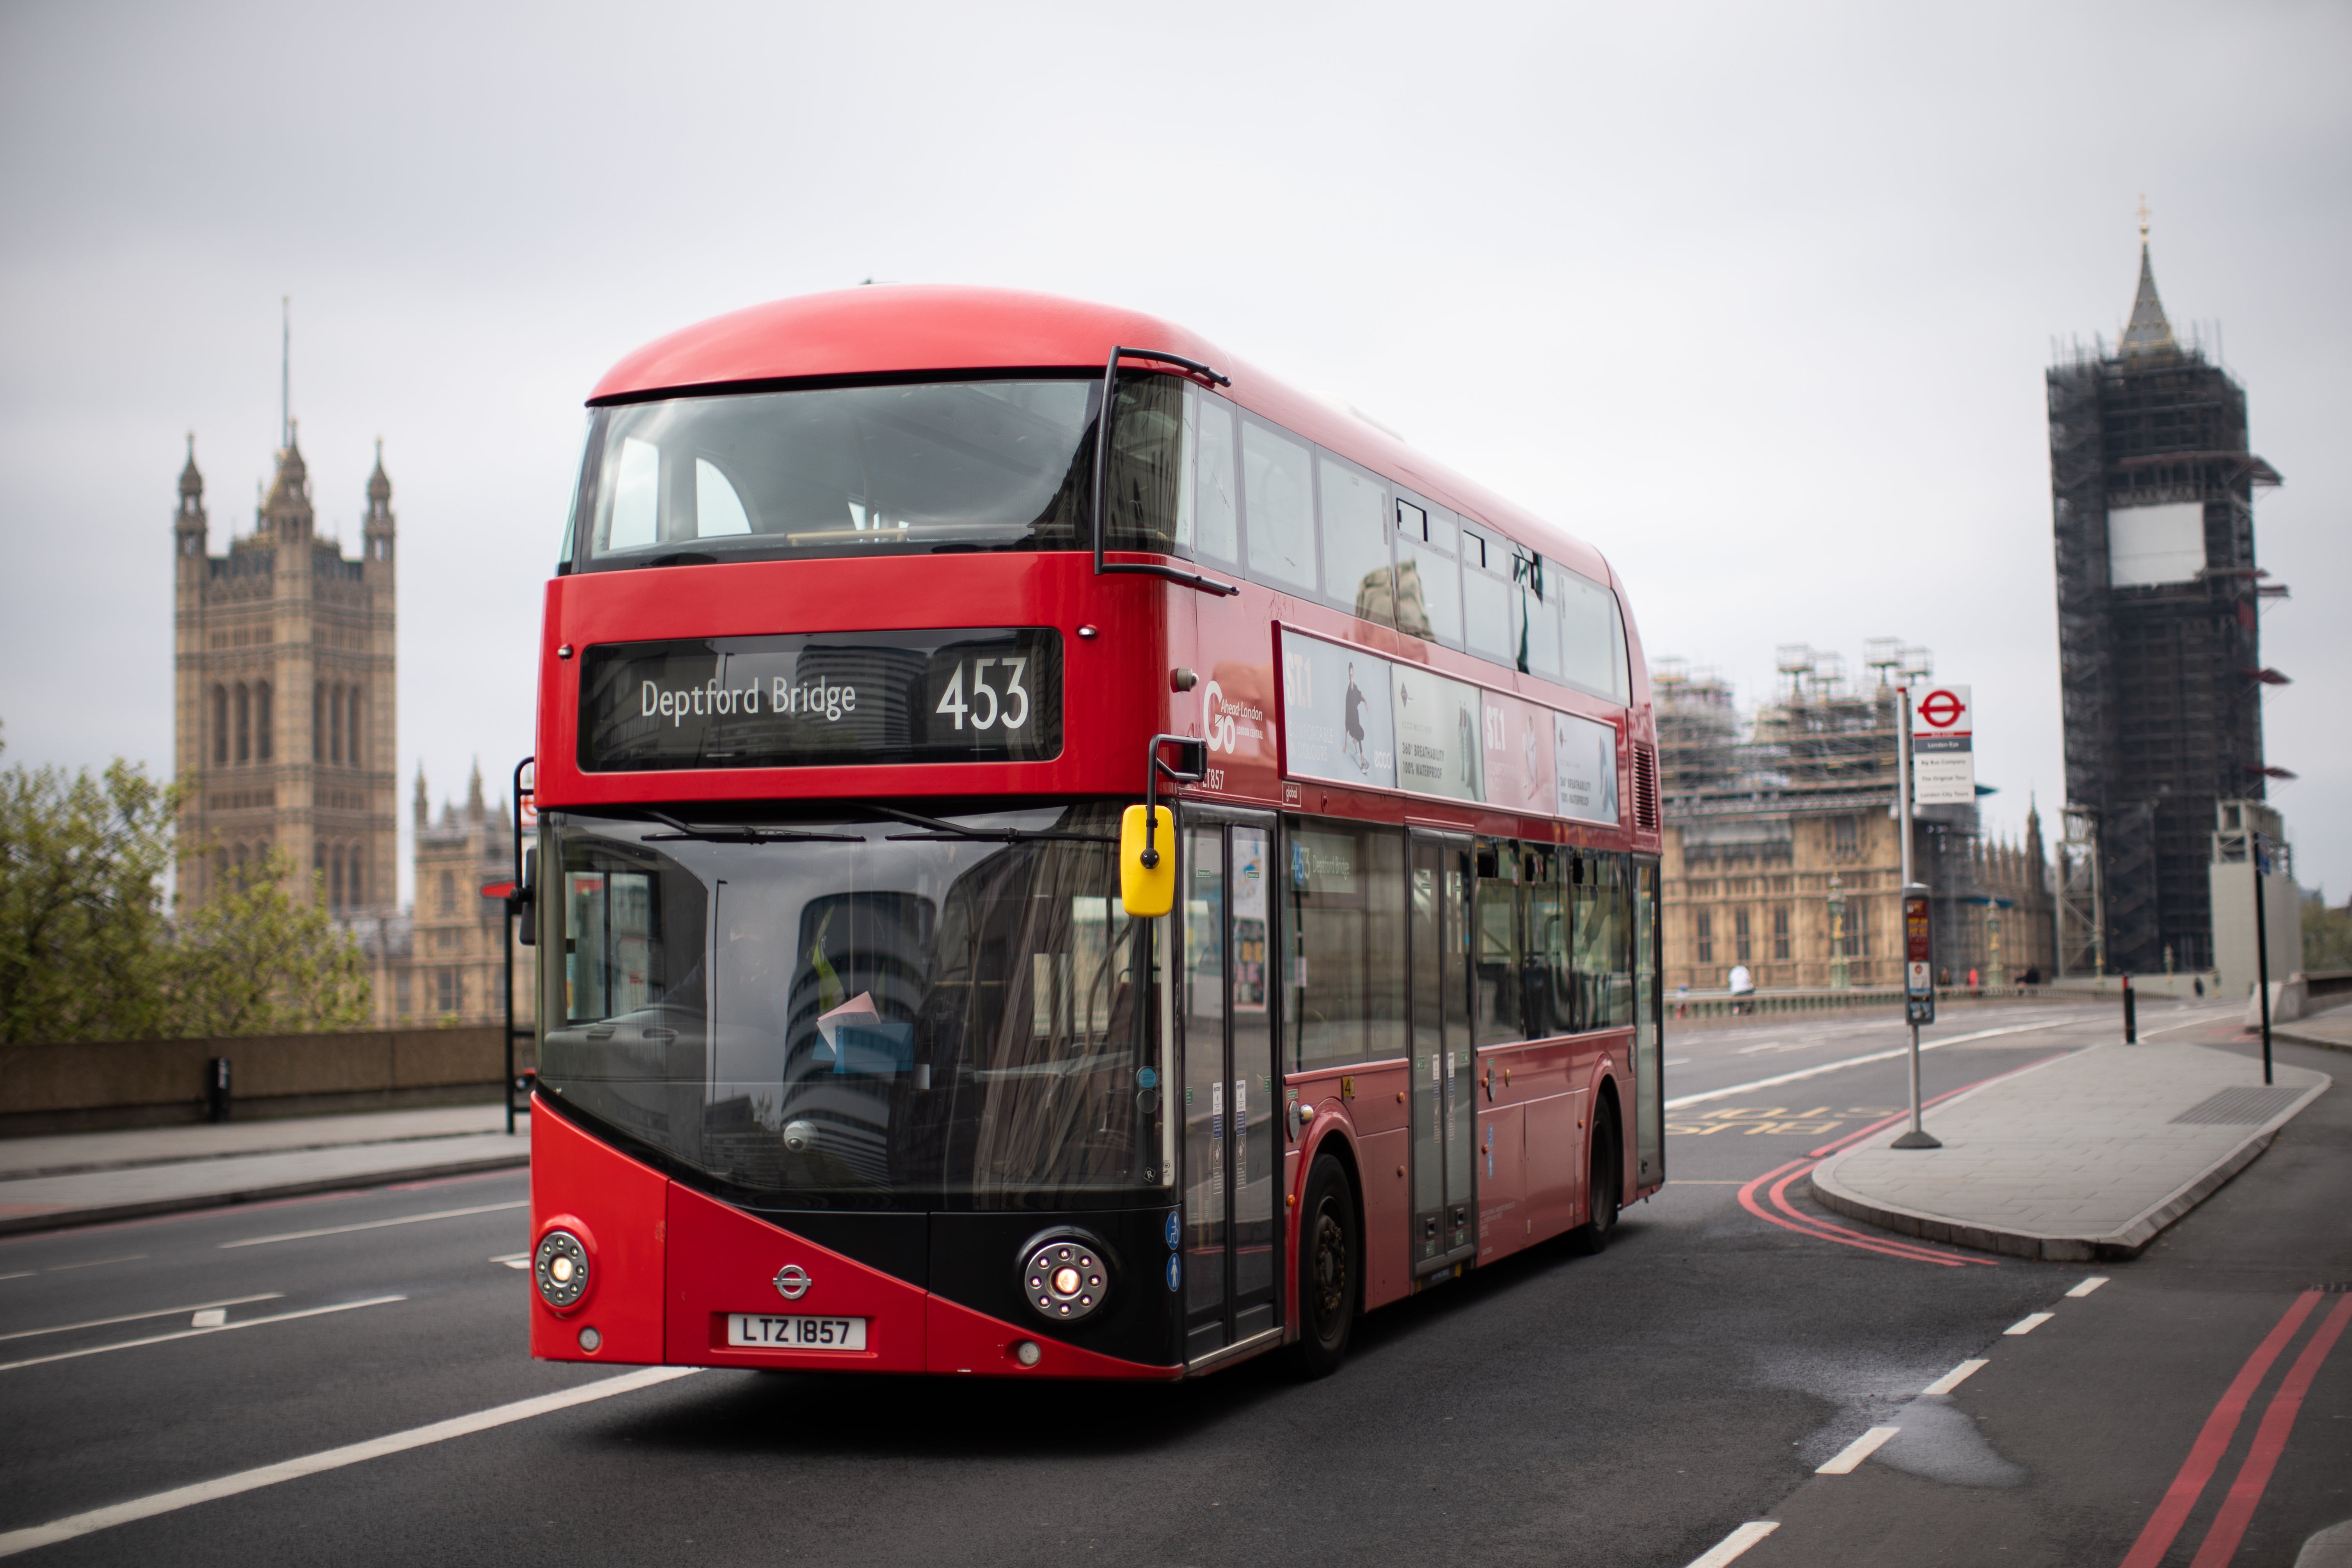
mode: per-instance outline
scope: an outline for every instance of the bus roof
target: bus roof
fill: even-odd
[[[1583,574],[1615,585],[1615,577],[1599,551],[1427,458],[1364,419],[1239,362],[1195,332],[1139,311],[1028,291],[950,285],[877,285],[786,299],[724,314],[663,337],[625,357],[596,384],[591,404],[807,378],[971,371],[1083,368],[1099,372],[1113,345],[1164,350],[1211,364],[1233,379],[1225,393],[1236,403]]]

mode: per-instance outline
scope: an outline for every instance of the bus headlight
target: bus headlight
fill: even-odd
[[[1087,1238],[1065,1234],[1030,1245],[1021,1271],[1024,1300],[1041,1316],[1059,1323],[1079,1321],[1099,1310],[1107,1297],[1109,1272],[1098,1247]]]
[[[590,1280],[590,1261],[582,1240],[567,1230],[559,1229],[549,1232],[541,1241],[534,1254],[534,1281],[545,1303],[556,1310],[565,1310],[577,1304],[586,1292]]]

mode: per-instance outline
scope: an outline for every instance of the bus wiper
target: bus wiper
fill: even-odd
[[[698,828],[665,813],[646,811],[645,815],[676,830],[670,833],[643,835],[644,842],[662,842],[684,839],[717,843],[773,844],[816,842],[866,843],[862,836],[745,826],[710,829]]]
[[[885,836],[887,842],[925,841],[957,839],[991,842],[1066,841],[1110,844],[1118,842],[1111,836],[1022,828],[974,828],[892,807],[866,803],[866,810],[928,830],[922,833]]]

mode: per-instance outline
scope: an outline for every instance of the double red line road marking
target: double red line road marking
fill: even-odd
[[[2324,1292],[2311,1289],[2301,1293],[2249,1357],[2209,1415],[2177,1475],[2122,1563],[2122,1568],[2157,1568],[2173,1544],[2229,1448],[2254,1394],[2319,1303]],[[2352,1320],[2352,1295],[2338,1301],[2305,1345],[2266,1407],[2247,1454],[2199,1547],[2190,1568],[2225,1568],[2234,1554],[2284,1451],[2305,1397],[2321,1365]]]
[[[1796,1210],[1787,1195],[1788,1189],[1825,1159],[1907,1118],[1906,1110],[1880,1121],[1754,1178],[1740,1188],[1738,1200],[1748,1213],[1769,1223],[1803,1236],[1892,1257],[1946,1267],[1998,1266],[1998,1260],[1896,1239],[1885,1235],[1871,1235]],[[2055,1056],[1960,1087],[1924,1102],[1923,1110],[1982,1086],[2056,1059]],[[1760,1201],[1758,1193],[1769,1184],[1769,1191]]]

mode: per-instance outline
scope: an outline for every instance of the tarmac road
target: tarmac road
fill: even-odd
[[[2352,1283],[2352,1095],[2324,1094],[2265,1155],[2136,1261],[2101,1266],[1924,1262],[1806,1232],[1788,1218],[1830,1219],[1796,1192],[1777,1210],[1753,1179],[1903,1106],[1901,1056],[1831,1068],[1904,1043],[1894,1020],[1775,1018],[1669,1029],[1669,1189],[1634,1210],[1600,1258],[1541,1250],[1368,1317],[1339,1374],[1307,1385],[1263,1362],[1171,1388],[700,1372],[29,1547],[26,1563],[1690,1563],[1748,1521],[1775,1523],[1740,1563],[2122,1563],[2233,1380],[2312,1285]],[[616,1377],[614,1369],[539,1365],[523,1354],[525,1178],[506,1173],[49,1235],[0,1245],[0,1551],[26,1543],[12,1531]],[[2311,1346],[2345,1295],[2321,1294],[2259,1386],[2161,1562],[2189,1563],[2261,1448],[2282,1382],[2314,1363],[2230,1562],[2287,1564],[2310,1532],[2352,1516],[2352,1348],[2314,1359]],[[2026,1005],[1952,1010],[1930,1039],[2017,1029],[1935,1048],[1922,1058],[1930,1097],[2116,1034],[2108,1009]],[[2151,1005],[2141,1023],[2168,1039],[2229,1038],[2231,1010]],[[1849,1475],[1814,1473],[1873,1426],[1906,1431]],[[2344,1056],[2282,1046],[2280,1058],[2343,1075]],[[1945,1397],[1920,1390],[1972,1359],[1988,1363]],[[1824,1066],[1815,1076],[1750,1090],[1740,1086]]]

